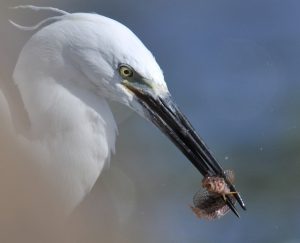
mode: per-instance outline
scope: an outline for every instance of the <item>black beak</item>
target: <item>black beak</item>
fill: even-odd
[[[141,105],[145,108],[148,113],[148,118],[175,144],[200,172],[204,176],[218,176],[224,178],[230,189],[235,194],[232,194],[243,209],[246,210],[245,205],[240,195],[230,181],[228,181],[223,169],[212,155],[203,141],[196,133],[193,127],[187,119],[173,102],[170,96],[164,98],[154,97],[150,94],[140,89],[130,86],[129,88],[136,96]],[[230,209],[239,217],[238,213],[233,202],[229,196],[226,196],[226,202]]]

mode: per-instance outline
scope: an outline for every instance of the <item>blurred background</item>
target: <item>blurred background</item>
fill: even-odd
[[[75,211],[64,228],[63,242],[201,242],[205,243],[224,242],[276,242],[289,243],[300,242],[300,110],[300,27],[300,2],[295,0],[254,0],[250,1],[234,0],[195,0],[177,1],[158,0],[152,1],[128,0],[52,0],[32,1],[0,0],[0,70],[1,88],[11,94],[8,99],[18,114],[23,114],[18,96],[10,78],[20,50],[33,33],[18,30],[8,23],[8,18],[25,25],[33,25],[50,15],[46,12],[35,13],[25,10],[9,10],[8,7],[23,4],[58,7],[70,12],[95,12],[118,20],[133,30],[153,53],[164,72],[165,78],[176,101],[224,168],[234,170],[236,174],[236,185],[244,199],[248,209],[238,220],[231,212],[220,220],[210,222],[197,219],[189,208],[194,194],[199,188],[202,177],[180,152],[151,124],[134,115],[121,124],[117,144],[117,153],[112,158],[111,167],[105,171],[87,198]],[[5,220],[1,219],[2,225],[9,221],[12,228],[0,233],[6,237],[23,232],[21,239],[26,238],[28,223],[20,224],[23,218],[17,213],[5,215]],[[10,180],[16,180],[17,175],[11,173]],[[48,221],[48,218],[39,218],[38,222]],[[2,144],[7,144],[2,138]]]

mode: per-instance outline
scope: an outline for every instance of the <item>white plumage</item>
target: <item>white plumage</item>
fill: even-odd
[[[48,19],[57,21],[43,28],[33,35],[24,47],[20,55],[14,71],[13,78],[20,91],[24,105],[29,117],[31,126],[30,132],[24,146],[31,147],[33,151],[38,152],[39,166],[51,175],[51,182],[61,191],[68,211],[74,208],[91,189],[105,165],[109,162],[111,153],[115,151],[115,141],[117,133],[117,127],[112,113],[106,99],[117,101],[129,106],[143,115],[141,107],[132,97],[132,93],[120,85],[121,78],[118,73],[118,64],[123,63],[128,64],[153,84],[155,91],[160,93],[167,92],[162,73],[153,56],[136,36],[126,27],[114,20],[95,14],[79,13],[71,14],[60,12],[65,15]],[[33,30],[41,26],[31,27],[22,27],[26,30]],[[36,6],[33,10],[41,10]],[[33,9],[32,5],[27,7]]]

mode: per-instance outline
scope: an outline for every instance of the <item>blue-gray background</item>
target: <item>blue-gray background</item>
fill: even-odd
[[[300,2],[296,0],[196,0],[162,0],[152,1],[130,0],[101,0],[87,1],[71,0],[16,1],[0,0],[0,74],[7,80],[11,74],[19,52],[31,34],[17,30],[7,23],[7,18],[13,18],[23,24],[34,24],[49,13],[33,14],[29,11],[8,12],[7,7],[22,4],[49,5],[73,12],[95,12],[116,19],[131,28],[152,52],[163,70],[170,90],[178,104],[213,152],[223,167],[233,169],[236,174],[236,184],[249,209],[238,219],[230,213],[220,220],[211,222],[198,220],[189,209],[193,195],[199,188],[201,177],[183,155],[152,125],[134,115],[120,126],[120,133],[117,145],[117,153],[112,159],[111,168],[105,172],[78,211],[84,211],[84,232],[78,238],[78,242],[263,242],[300,242],[300,126],[300,26]]]

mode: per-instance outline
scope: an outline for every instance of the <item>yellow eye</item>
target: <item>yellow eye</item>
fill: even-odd
[[[121,65],[119,68],[119,72],[122,77],[125,78],[132,77],[133,75],[133,70],[129,67],[125,65]]]

